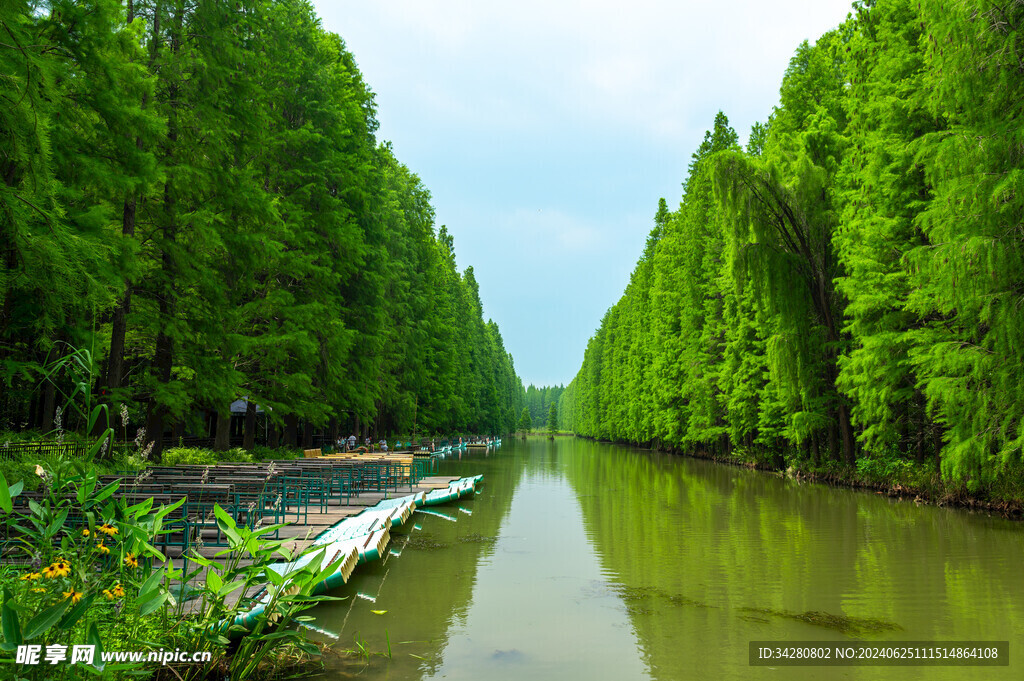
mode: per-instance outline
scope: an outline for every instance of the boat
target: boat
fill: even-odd
[[[357,565],[381,559],[390,539],[390,530],[407,522],[416,508],[441,504],[475,494],[476,489],[483,478],[482,474],[451,481],[447,487],[383,500],[355,515],[344,519],[316,537],[312,546],[322,547],[292,561],[275,563],[268,567],[278,574],[284,576],[310,565],[319,559],[319,568],[338,562],[335,570],[314,586],[310,595],[319,595],[348,582]],[[251,629],[272,599],[272,594],[265,588],[257,597],[257,601],[250,610],[235,617],[229,625],[226,621],[217,625],[222,632],[232,636],[238,636]],[[288,585],[282,585],[279,589],[286,590]]]

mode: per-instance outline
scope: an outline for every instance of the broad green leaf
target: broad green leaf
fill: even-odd
[[[10,649],[14,649],[23,642],[20,621],[17,612],[10,605],[10,600],[6,600],[0,608],[0,621],[2,621],[2,630],[6,646],[10,646]]]
[[[140,607],[139,614],[143,617],[152,613],[164,604],[168,599],[170,595],[165,592],[160,594],[158,598],[154,598],[149,600]]]
[[[104,668],[105,664],[102,660],[102,653],[104,649],[102,639],[98,631],[97,623],[94,621],[89,624],[86,639],[87,644],[95,646],[95,655],[93,665],[95,668],[102,672]]]
[[[72,604],[70,599],[65,599],[44,610],[26,624],[24,631],[24,639],[29,641],[34,639],[47,631],[59,621]]]
[[[207,586],[212,593],[217,593],[223,585],[223,580],[217,572],[211,570],[207,572],[206,579]]]
[[[67,630],[72,628],[88,610],[95,599],[95,594],[90,594],[82,599],[79,603],[66,613],[59,623],[58,628],[62,630]]]
[[[0,510],[7,514],[11,513],[13,509],[12,496],[6,480],[0,472]]]
[[[149,593],[158,588],[165,574],[165,569],[162,567],[154,571],[141,586],[139,590],[139,598],[141,599],[149,594]]]

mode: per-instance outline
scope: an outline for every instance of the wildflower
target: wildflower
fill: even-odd
[[[142,445],[145,438],[146,430],[144,427],[138,429],[136,437],[134,443],[136,448],[141,448]]]
[[[46,472],[43,467],[37,464],[35,467],[35,474],[39,477],[45,480],[47,476],[46,477]]]
[[[126,404],[122,403],[120,407],[120,414],[123,427],[127,427],[129,420],[129,416],[128,409]]]
[[[97,528],[98,531],[112,537],[118,534],[119,530],[115,527],[107,523],[105,523]]]
[[[83,529],[82,532],[82,536],[85,537],[89,537],[90,535],[90,531],[87,529]]]
[[[61,405],[56,408],[54,423],[56,432],[56,439],[58,443],[63,442],[64,434],[62,423],[62,419],[63,411]]]
[[[84,594],[73,589],[70,591],[62,592],[65,599],[71,598],[72,604],[77,604],[81,600]]]
[[[104,589],[102,592],[105,597],[109,600],[115,600],[124,597],[125,593],[123,588],[118,582],[113,589]]]
[[[40,579],[41,575],[39,572],[30,572],[20,577],[21,581],[34,581]]]
[[[42,570],[44,576],[49,579],[68,576],[71,572],[70,565],[67,561],[60,559]]]
[[[110,553],[110,549],[101,541],[101,542],[97,544],[97,548],[101,554],[108,554]]]
[[[138,568],[138,563],[137,558],[134,553],[129,551],[123,562],[128,566],[132,568]]]
[[[30,591],[34,593],[45,593],[47,589],[43,588],[37,588],[32,588]]]

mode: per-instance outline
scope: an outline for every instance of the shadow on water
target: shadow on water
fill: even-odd
[[[747,648],[751,640],[806,641],[1010,640],[1012,651],[1024,650],[1024,581],[1020,578],[1024,528],[1008,521],[794,481],[753,471],[580,440],[531,438],[525,442],[509,440],[499,451],[443,464],[447,474],[485,473],[484,491],[459,513],[455,507],[438,509],[458,521],[416,514],[413,521],[423,529],[396,536],[388,560],[363,567],[341,593],[350,600],[317,609],[318,626],[339,634],[337,649],[352,648],[355,640],[372,651],[392,650],[392,657],[331,662],[333,678],[404,679],[675,679],[819,678],[898,679],[1019,678],[1019,668],[791,668],[783,671],[747,665]]]

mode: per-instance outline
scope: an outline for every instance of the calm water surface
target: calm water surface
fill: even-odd
[[[796,482],[754,471],[568,438],[511,441],[487,455],[473,453],[442,464],[443,474],[485,474],[482,491],[473,499],[434,508],[443,515],[417,514],[393,539],[389,559],[359,568],[349,585],[333,594],[347,599],[315,610],[318,626],[339,636],[333,647],[392,654],[331,658],[328,678],[382,680],[502,680],[863,679],[1022,679],[1024,647],[1024,526],[1001,519],[892,500],[877,495]],[[861,667],[764,668],[747,666],[750,640],[862,641],[1010,640],[1010,668],[909,668]],[[841,631],[788,616],[823,612],[863,631]]]

